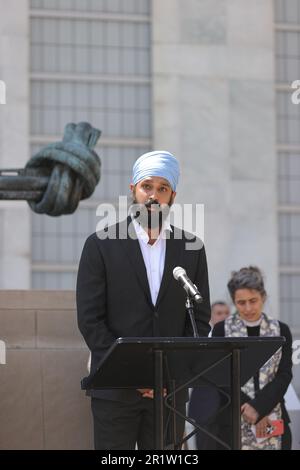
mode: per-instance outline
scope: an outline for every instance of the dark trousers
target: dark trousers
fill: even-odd
[[[151,450],[155,449],[154,438],[154,399],[142,398],[132,403],[105,400],[96,398],[91,398],[91,405],[94,423],[94,442],[96,450],[134,450],[137,446],[139,450]],[[176,419],[176,442],[180,441],[183,437],[185,421],[178,416]],[[178,410],[185,415],[185,403],[176,405]],[[169,417],[169,411],[167,410],[164,417],[166,422],[172,423]],[[165,434],[167,444],[168,442],[168,430],[166,429]]]
[[[216,388],[209,386],[201,386],[193,389],[191,395],[189,406],[189,417],[193,419],[198,424],[214,436],[217,436],[218,432],[218,426],[215,417],[222,401],[220,395]],[[217,446],[215,440],[203,432],[198,430],[196,434],[196,446],[198,450],[215,450]]]
[[[285,431],[282,437],[282,450],[291,450],[292,444],[292,437],[291,430],[288,424],[286,422],[285,424]]]

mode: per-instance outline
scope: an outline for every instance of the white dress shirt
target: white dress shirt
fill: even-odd
[[[146,269],[149,286],[153,305],[155,305],[157,300],[163,274],[165,262],[166,246],[166,231],[172,231],[170,224],[167,220],[164,223],[157,239],[153,245],[149,245],[149,238],[148,234],[137,221],[133,219],[133,223],[137,236],[143,257],[144,262]]]

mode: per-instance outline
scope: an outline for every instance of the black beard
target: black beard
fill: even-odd
[[[163,223],[166,219],[169,214],[172,203],[170,197],[170,201],[166,204],[160,205],[157,200],[147,200],[145,204],[138,203],[135,196],[133,200],[133,204],[131,207],[131,213],[132,217],[140,223],[143,228],[149,230],[157,229],[161,230]],[[150,211],[149,209],[151,206],[156,210]]]

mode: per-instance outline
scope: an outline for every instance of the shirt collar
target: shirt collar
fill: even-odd
[[[148,244],[149,240],[149,238],[148,234],[137,220],[132,217],[133,224],[137,235],[138,239],[142,241],[146,244]],[[169,217],[167,217],[165,221],[163,223],[162,228],[158,237],[155,243],[154,242],[154,246],[159,239],[164,239],[168,238],[166,234],[167,231],[172,232],[173,232],[172,228],[170,224]]]
[[[261,317],[256,321],[252,322],[244,320],[243,319],[244,324],[248,327],[255,327],[260,325],[262,320],[262,317]]]

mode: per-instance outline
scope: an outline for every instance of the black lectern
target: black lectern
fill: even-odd
[[[284,343],[285,338],[281,337],[205,338],[184,338],[153,337],[149,338],[119,338],[111,347],[99,365],[96,372],[82,380],[82,390],[118,388],[153,388],[155,405],[155,446],[158,451],[164,448],[163,435],[163,389],[171,379],[175,386],[175,393],[185,388],[194,386],[199,379],[207,379],[220,387],[231,386],[232,421],[233,425],[233,449],[240,449],[241,442],[240,429],[240,389]],[[167,380],[165,363],[167,366],[169,379]]]

